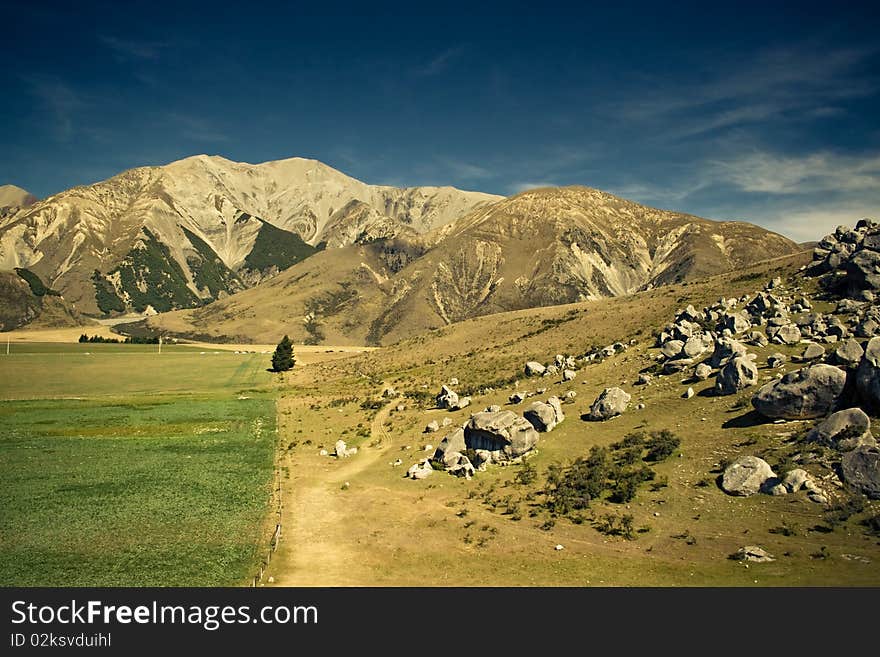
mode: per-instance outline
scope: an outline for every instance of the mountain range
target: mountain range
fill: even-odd
[[[204,339],[273,342],[284,332],[300,342],[347,344],[387,344],[418,332],[491,313],[625,295],[657,286],[693,280],[803,250],[792,241],[757,226],[740,222],[717,222],[685,214],[647,207],[589,187],[535,188],[508,198],[447,187],[398,188],[365,184],[317,161],[297,158],[252,165],[201,154],[163,166],[132,169],[97,184],[74,188],[12,211],[0,220],[0,269],[25,271],[58,292],[81,313],[106,316],[128,312],[164,313],[148,320],[147,329]]]

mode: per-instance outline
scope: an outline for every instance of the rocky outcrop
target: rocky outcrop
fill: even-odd
[[[482,412],[474,414],[464,428],[464,437],[467,448],[488,451],[491,455],[491,460],[498,462],[509,461],[519,457],[535,447],[539,439],[538,433],[530,422],[512,411],[503,410],[496,412]]]
[[[787,374],[780,379],[763,386],[752,399],[752,404],[757,411],[768,418],[799,419],[819,418],[830,413],[841,398],[846,381],[846,373],[837,367],[824,364],[819,364]]]

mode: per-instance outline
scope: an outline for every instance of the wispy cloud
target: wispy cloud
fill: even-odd
[[[416,69],[415,74],[419,77],[430,77],[438,75],[446,71],[454,61],[463,55],[466,49],[462,44],[449,48],[436,55],[420,67]]]
[[[61,141],[67,141],[72,137],[75,131],[75,120],[77,112],[85,108],[88,104],[81,95],[65,82],[54,78],[34,77],[28,77],[25,81],[30,92],[51,116],[53,129],[57,138]]]
[[[447,168],[455,179],[460,180],[475,180],[491,178],[495,176],[493,172],[485,167],[474,164],[468,162],[451,159],[442,159],[441,164]]]
[[[128,60],[155,60],[159,59],[163,50],[169,47],[168,43],[119,38],[119,37],[103,35],[99,37],[100,41],[114,52],[119,59]]]
[[[229,136],[219,130],[209,119],[176,112],[172,112],[167,114],[165,118],[173,127],[181,137],[194,141],[203,142],[224,142],[229,141]]]
[[[743,191],[776,194],[801,194],[830,191],[835,192],[849,192],[867,190],[880,191],[880,154],[864,157],[821,152],[800,157],[782,156],[764,152],[754,152],[731,160],[710,162],[715,177],[718,181],[731,183]]]
[[[764,122],[775,118],[796,119],[817,119],[841,113],[838,103],[872,94],[880,87],[879,77],[864,74],[861,68],[865,61],[877,54],[878,48],[831,48],[818,43],[783,46],[758,52],[749,60],[729,64],[726,69],[719,69],[700,82],[670,84],[668,79],[641,79],[638,90],[610,104],[607,111],[629,122],[643,123],[648,126],[663,124],[666,129],[656,133],[656,139],[673,140],[703,135],[727,128]]]

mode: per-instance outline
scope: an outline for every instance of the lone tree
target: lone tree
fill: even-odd
[[[278,344],[272,356],[272,370],[276,372],[281,372],[289,370],[294,366],[295,362],[293,351],[293,346],[288,336],[286,334]]]

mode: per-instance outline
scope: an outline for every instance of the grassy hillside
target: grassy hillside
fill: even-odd
[[[280,585],[601,585],[605,586],[690,585],[782,586],[801,585],[877,585],[880,581],[880,547],[876,538],[860,521],[880,511],[873,502],[856,514],[835,506],[816,505],[803,494],[731,498],[715,484],[724,462],[744,453],[763,454],[777,469],[795,444],[788,442],[809,423],[756,423],[748,403],[754,388],[726,398],[707,394],[714,382],[689,383],[681,376],[664,377],[647,386],[635,385],[638,375],[654,365],[653,333],[689,302],[699,307],[719,299],[753,292],[774,276],[791,276],[806,260],[798,255],[694,284],[672,286],[625,298],[510,313],[463,322],[367,355],[294,371],[279,404],[280,441],[287,454],[286,538],[270,572]],[[422,433],[428,421],[450,418],[455,426],[466,421],[470,413],[494,403],[521,413],[524,407],[507,405],[512,390],[548,389],[535,399],[575,392],[574,402],[563,405],[567,419],[539,442],[538,452],[527,461],[535,469],[530,483],[522,483],[522,466],[492,466],[469,482],[438,471],[422,482],[402,478],[405,470],[437,445],[444,432]],[[553,516],[546,507],[550,466],[567,466],[596,446],[611,446],[633,432],[671,431],[682,442],[670,457],[652,467],[655,479],[640,485],[634,499],[621,503],[604,496],[573,516]],[[521,371],[526,359],[547,360],[557,353],[583,353],[594,346],[636,339],[625,352],[582,368],[574,381],[562,383],[558,377],[526,380]],[[605,423],[580,419],[602,388],[621,385],[633,398],[627,413]],[[460,379],[454,389],[475,394],[473,407],[452,413],[432,409],[434,393],[453,377]],[[774,563],[745,565],[727,558],[744,545],[759,545],[777,557]],[[318,455],[340,438],[361,448],[358,454],[342,461]],[[776,375],[764,366],[769,352],[799,353],[801,347],[772,345],[757,352],[763,381]],[[388,383],[404,395],[388,404],[379,395]],[[620,534],[624,516],[629,516],[632,541]],[[689,400],[681,397],[690,384],[698,394]]]

